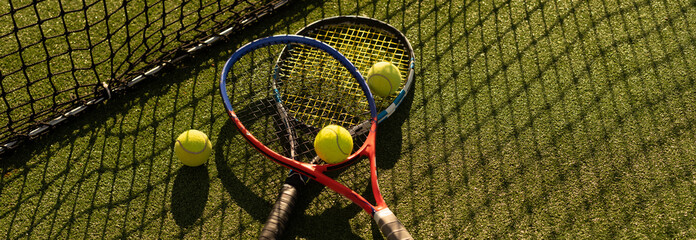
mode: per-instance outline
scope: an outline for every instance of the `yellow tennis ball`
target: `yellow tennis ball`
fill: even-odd
[[[324,161],[332,164],[341,162],[347,159],[353,148],[353,140],[348,130],[338,125],[328,125],[319,131],[314,141],[314,147],[317,154]]]
[[[179,135],[175,143],[174,150],[182,164],[193,167],[199,166],[205,163],[211,154],[212,150],[212,145],[206,134],[200,131],[191,129],[184,132]]]
[[[386,97],[392,94],[400,87],[401,81],[401,75],[399,69],[393,64],[389,62],[378,62],[373,65],[368,71],[367,78],[367,83],[370,88],[371,92],[377,96]]]

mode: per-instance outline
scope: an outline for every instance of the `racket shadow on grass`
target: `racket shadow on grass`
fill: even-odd
[[[232,164],[243,164],[240,162],[250,162],[250,159],[254,159],[253,162],[259,162],[256,156],[250,156],[253,154],[258,154],[258,152],[242,148],[248,146],[241,137],[236,136],[240,134],[229,120],[221,129],[218,135],[218,138],[213,148],[215,156],[215,164],[218,176],[223,186],[231,198],[237,205],[245,210],[254,219],[258,221],[264,221],[268,212],[264,209],[270,209],[271,204],[257,193],[251,190],[248,182],[243,179],[245,175],[254,175],[249,172],[238,172]],[[229,146],[236,146],[241,151],[237,152]],[[248,170],[255,167],[247,166]]]
[[[376,138],[376,143],[379,147],[376,151],[378,161],[376,166],[380,169],[392,169],[401,157],[401,154],[403,146],[403,134],[402,127],[410,116],[410,110],[412,106],[414,93],[416,89],[416,84],[412,84],[411,89],[407,94],[397,110],[390,117],[379,123]]]
[[[252,148],[248,144],[231,121],[226,121],[224,125],[220,130],[217,140],[213,147],[213,151],[215,155],[215,163],[220,180],[226,190],[235,203],[242,208],[256,220],[262,222],[265,220],[272,205],[270,201],[276,200],[270,196],[274,196],[277,189],[268,187],[269,186],[275,186],[283,180],[284,175],[280,172],[281,168],[264,157]],[[252,103],[253,107],[249,107],[249,109],[258,109],[275,108],[272,98]],[[278,121],[274,119],[264,119],[260,118],[253,121]]]

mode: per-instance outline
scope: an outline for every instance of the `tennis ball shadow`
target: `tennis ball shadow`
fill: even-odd
[[[171,201],[171,209],[173,217],[177,225],[181,227],[187,227],[193,225],[202,215],[206,204],[208,200],[210,181],[207,165],[203,165],[198,167],[193,167],[183,166],[177,171],[173,186]]]

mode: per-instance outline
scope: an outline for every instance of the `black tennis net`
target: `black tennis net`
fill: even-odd
[[[0,155],[18,146],[24,141],[41,135],[58,124],[78,114],[89,107],[111,97],[112,93],[128,88],[165,68],[233,33],[254,22],[258,18],[271,13],[290,0],[251,0],[229,1],[202,0],[192,1],[85,0],[81,1],[54,0],[38,0],[22,4],[12,3],[0,4]]]

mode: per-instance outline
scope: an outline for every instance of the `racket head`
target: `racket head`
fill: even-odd
[[[229,58],[223,69],[220,82],[220,93],[225,107],[230,117],[239,131],[257,150],[278,163],[313,178],[312,171],[341,168],[358,158],[369,145],[374,145],[374,135],[376,131],[377,114],[374,100],[363,77],[351,62],[331,46],[311,38],[295,35],[279,35],[256,40],[241,47]],[[356,144],[347,160],[336,164],[313,164],[307,163],[314,157],[291,154],[297,143],[313,149],[309,144],[319,130],[329,124],[335,124],[353,131],[358,128],[366,128],[364,140]],[[333,78],[352,79],[358,86],[341,84],[344,80],[334,82]]]
[[[410,43],[404,34],[388,23],[372,18],[351,15],[326,18],[313,22],[300,30],[295,34],[311,37],[328,44],[343,54],[361,73],[367,73],[374,63],[381,61],[392,62],[400,71],[402,79],[399,89],[395,93],[385,97],[374,96],[378,112],[378,122],[381,122],[393,114],[409,92],[414,81],[415,71],[415,54]]]

